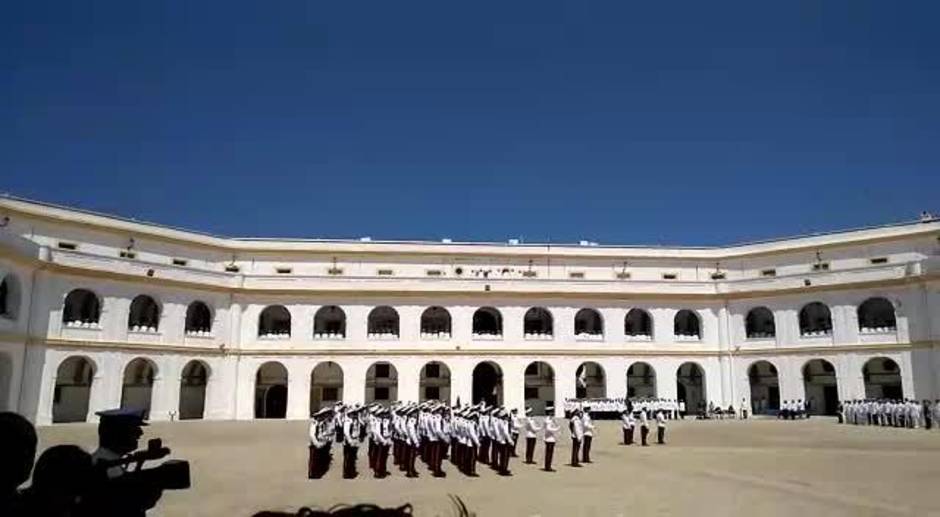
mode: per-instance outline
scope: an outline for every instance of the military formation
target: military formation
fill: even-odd
[[[838,416],[840,422],[856,425],[866,425],[915,429],[922,428],[929,430],[935,427],[935,423],[940,421],[940,399],[934,401],[924,400],[920,402],[915,400],[887,399],[864,399],[848,401],[840,404]]]

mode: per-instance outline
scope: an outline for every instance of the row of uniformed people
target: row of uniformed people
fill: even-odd
[[[652,415],[661,411],[666,419],[678,419],[686,416],[686,404],[684,400],[647,397],[645,398],[612,398],[566,399],[564,405],[565,413],[569,414],[578,409],[591,408],[593,413],[609,413],[615,417],[625,410],[636,411],[642,409]]]
[[[872,425],[881,426],[932,429],[934,423],[940,420],[940,399],[933,402],[926,400],[919,402],[915,400],[872,399],[849,400],[840,404],[838,417],[840,421],[855,425]]]
[[[643,407],[632,411],[625,409],[621,414],[621,424],[623,435],[623,441],[622,445],[634,445],[635,428],[639,425],[641,433],[641,446],[648,446],[648,437],[650,424],[649,419],[649,411]],[[657,410],[654,415],[657,426],[657,444],[665,444],[666,418],[663,410]]]

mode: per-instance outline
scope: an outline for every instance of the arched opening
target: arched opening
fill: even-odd
[[[16,319],[18,313],[20,302],[20,288],[16,277],[11,274],[7,274],[0,279],[0,317],[8,319]]]
[[[68,327],[96,327],[100,324],[101,306],[100,301],[96,294],[86,289],[75,289],[66,296],[63,309],[63,323]]]
[[[397,339],[399,336],[399,316],[396,310],[388,306],[380,306],[373,309],[370,313],[368,317],[367,329],[369,338],[378,339]]]
[[[831,314],[829,308],[821,302],[813,302],[804,306],[799,313],[799,323],[801,335],[805,337],[813,337],[826,336],[830,335],[832,328]]]
[[[432,361],[423,366],[420,373],[419,388],[419,400],[423,402],[427,400],[437,400],[447,404],[451,404],[451,376],[449,368],[443,363],[436,361]]]
[[[524,399],[526,407],[532,407],[532,415],[548,415],[546,407],[555,405],[555,399],[554,370],[548,363],[540,361],[529,363],[524,372]]]
[[[889,358],[878,357],[868,360],[863,367],[863,375],[866,398],[873,399],[887,399],[900,400],[904,398],[901,373],[899,366],[895,361]]]
[[[589,308],[582,308],[576,313],[574,321],[574,330],[576,338],[583,339],[602,339],[604,332],[604,325],[603,320],[600,314],[597,310]]]
[[[0,411],[4,411],[11,410],[11,394],[13,371],[12,359],[6,353],[0,353]]]
[[[330,361],[318,363],[311,373],[310,414],[311,416],[322,408],[331,406],[343,400],[344,373],[341,367],[337,363]]]
[[[442,339],[451,337],[451,317],[449,312],[442,307],[434,306],[426,309],[422,314],[420,322],[420,336],[423,338],[433,338]]]
[[[750,339],[763,339],[775,337],[775,322],[773,313],[767,307],[757,307],[750,310],[745,318],[746,337]]]
[[[186,315],[185,326],[185,331],[187,335],[204,336],[210,336],[212,329],[212,313],[207,304],[201,301],[195,301],[188,306]]]
[[[287,308],[281,305],[273,305],[264,308],[259,315],[258,336],[262,338],[283,339],[289,338],[291,334],[291,315]]]
[[[376,362],[371,365],[366,374],[366,391],[365,402],[368,404],[374,402],[381,403],[387,405],[398,400],[398,378],[397,369],[391,364],[387,362]]]
[[[209,368],[204,362],[197,360],[191,360],[184,367],[181,376],[180,385],[179,418],[181,420],[204,418],[207,385],[209,376]]]
[[[598,363],[589,361],[585,362],[578,366],[575,373],[576,379],[576,397],[580,399],[589,398],[606,398],[606,377],[603,367]]]
[[[680,365],[677,371],[677,400],[685,402],[686,414],[697,414],[706,410],[707,400],[706,387],[704,369],[696,363],[692,362],[687,362]]]
[[[255,394],[255,419],[282,419],[286,417],[288,393],[288,370],[279,362],[271,361],[261,365],[256,373]]]
[[[627,372],[627,393],[629,398],[653,398],[657,397],[656,373],[653,367],[647,363],[643,362],[632,363]]]
[[[896,331],[896,317],[893,304],[889,300],[879,297],[875,297],[867,300],[859,306],[857,312],[859,324],[859,328],[862,333],[883,333]]]
[[[701,327],[699,318],[697,314],[690,310],[685,309],[678,311],[674,319],[674,334],[677,340],[697,340],[701,339]]]
[[[649,340],[652,338],[653,328],[652,319],[648,312],[642,309],[635,308],[628,311],[625,320],[625,334],[628,338],[635,339]]]
[[[473,371],[473,402],[474,404],[484,401],[490,406],[501,405],[503,398],[503,391],[502,372],[500,367],[496,363],[489,361],[478,363]]]
[[[157,332],[159,328],[160,314],[160,310],[159,306],[153,298],[147,295],[138,295],[131,303],[128,321],[128,329],[135,332]]]
[[[343,339],[346,335],[346,317],[345,313],[339,306],[332,305],[322,307],[315,313],[314,322],[314,339]]]
[[[823,359],[814,359],[807,362],[802,368],[805,396],[804,404],[808,413],[814,415],[836,415],[839,401],[836,372],[834,367],[830,362]]]
[[[121,407],[143,410],[148,420],[151,407],[153,385],[156,377],[156,365],[151,361],[144,358],[135,358],[125,367],[121,400]]]
[[[474,338],[489,337],[498,337],[502,336],[503,328],[501,313],[496,309],[492,307],[482,307],[475,312],[472,319],[472,335]]]
[[[524,316],[524,338],[529,339],[541,339],[553,337],[553,318],[550,312],[546,308],[540,307],[534,307],[527,310]]]
[[[52,419],[53,423],[83,422],[87,420],[91,390],[95,374],[95,366],[89,359],[79,356],[72,356],[64,360],[57,369],[56,380],[53,399]]]
[[[777,369],[773,364],[762,359],[752,364],[748,370],[752,414],[774,414],[780,409],[780,396],[779,379]]]

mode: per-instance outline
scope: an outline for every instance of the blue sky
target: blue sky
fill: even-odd
[[[0,192],[233,236],[348,237],[552,241],[646,244],[717,244],[905,220],[925,209],[940,211],[940,35],[938,2],[557,2],[254,2],[50,2],[39,0],[5,6],[0,33]]]

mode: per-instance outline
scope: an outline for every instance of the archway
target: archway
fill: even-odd
[[[0,352],[0,411],[6,411],[11,409],[10,405],[13,371],[12,359],[6,354]]]
[[[865,333],[874,333],[895,332],[897,327],[895,310],[893,304],[885,298],[875,297],[867,300],[858,307],[857,312],[860,332]]]
[[[531,407],[534,415],[547,415],[546,407],[555,405],[554,369],[547,363],[540,361],[536,361],[529,364],[524,371],[524,399],[526,407]]]
[[[419,401],[432,400],[438,400],[447,404],[451,404],[451,376],[449,368],[443,363],[437,361],[433,361],[426,364],[421,368],[419,384]]]
[[[627,371],[627,389],[628,397],[633,398],[657,398],[656,373],[653,367],[647,363],[643,362],[638,362],[632,364]]]
[[[474,338],[493,337],[498,337],[503,335],[503,325],[501,313],[496,309],[492,307],[481,307],[473,314],[472,321],[472,335]]]
[[[707,402],[707,397],[704,370],[701,366],[693,362],[687,362],[680,365],[677,371],[677,400],[685,402],[686,414],[696,414],[701,410],[705,409]]]
[[[422,314],[420,322],[420,334],[422,338],[450,338],[452,325],[450,313],[442,307],[434,306],[426,309]]]
[[[550,312],[546,308],[540,307],[534,307],[527,310],[523,319],[523,330],[525,339],[531,339],[550,338],[553,334],[553,318]]]
[[[152,398],[152,390],[156,374],[156,367],[150,360],[143,358],[136,358],[127,365],[124,371],[124,376],[121,403],[121,408],[132,408],[144,410],[146,417],[149,418]]]
[[[473,404],[484,401],[490,406],[501,405],[503,398],[503,391],[502,372],[500,367],[495,363],[491,361],[486,361],[478,364],[473,371]]]
[[[604,321],[600,314],[597,310],[589,308],[582,308],[575,314],[574,325],[575,337],[582,339],[602,339],[604,332]]]
[[[91,389],[95,373],[95,366],[89,359],[79,356],[73,356],[64,360],[59,366],[57,370],[53,402],[52,419],[53,423],[80,422],[87,421]]]
[[[333,305],[321,307],[315,314],[314,319],[314,339],[340,339],[345,338],[346,332],[346,316],[344,311],[340,307]]]
[[[821,359],[814,359],[807,362],[802,369],[806,409],[809,414],[818,415],[836,415],[839,400],[836,373],[834,366],[828,361]]]
[[[879,357],[870,359],[863,367],[863,374],[866,398],[875,399],[885,398],[898,400],[904,398],[900,369],[897,363],[889,358]]]
[[[768,361],[760,360],[752,364],[748,370],[752,414],[761,414],[776,413],[780,407],[780,393],[778,372],[776,367]]]
[[[325,407],[331,406],[336,403],[343,400],[344,373],[341,367],[337,363],[330,361],[318,363],[311,373],[310,412],[311,417],[316,412]]]
[[[288,393],[288,371],[281,363],[274,361],[263,363],[257,370],[255,388],[255,418],[262,419],[282,419],[286,417]]]
[[[606,377],[603,367],[597,363],[589,361],[585,362],[578,366],[575,373],[576,379],[576,397],[580,399],[587,398],[602,398],[606,397]]]
[[[181,420],[204,418],[207,385],[209,376],[209,367],[200,360],[192,360],[185,365],[182,372],[180,383],[179,418]]]
[[[377,402],[387,404],[398,400],[398,376],[396,368],[390,363],[386,362],[376,362],[371,365],[366,374],[366,390],[365,403]]]

